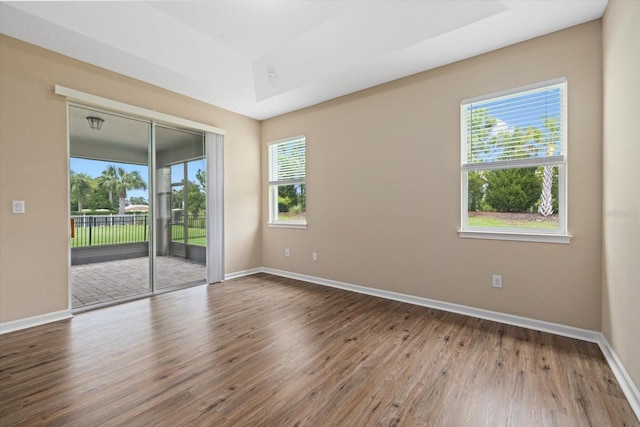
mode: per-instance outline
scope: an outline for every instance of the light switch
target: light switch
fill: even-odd
[[[25,212],[25,202],[23,201],[12,201],[12,213],[17,214],[24,214]]]

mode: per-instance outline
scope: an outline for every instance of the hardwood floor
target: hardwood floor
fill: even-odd
[[[263,274],[208,286],[200,286],[77,315],[72,319],[0,336],[0,425],[68,425],[87,426],[110,425],[323,426],[640,426],[597,345],[554,335]]]

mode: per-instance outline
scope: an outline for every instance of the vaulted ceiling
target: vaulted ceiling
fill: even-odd
[[[117,2],[0,2],[0,33],[170,90],[257,119],[265,119],[386,82],[470,57],[601,17],[607,4],[606,0],[497,1],[493,0],[427,1],[318,1],[214,0],[206,1]]]

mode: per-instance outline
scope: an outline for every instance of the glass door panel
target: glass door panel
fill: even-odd
[[[204,134],[156,125],[156,188],[157,212],[156,233],[155,288],[160,290],[206,283],[206,199],[205,195],[206,185],[204,141]]]
[[[70,188],[72,236],[70,240],[72,309],[76,311],[86,308],[138,297],[151,292],[150,277],[149,239],[151,228],[149,205],[150,198],[149,155],[151,132],[151,123],[83,107],[71,105],[69,109],[70,177]]]

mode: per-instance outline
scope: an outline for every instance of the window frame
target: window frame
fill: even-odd
[[[277,189],[279,186],[292,185],[306,185],[306,135],[298,135],[293,137],[272,141],[267,144],[268,158],[268,208],[269,212],[268,227],[281,228],[299,228],[306,229],[308,224],[306,217],[306,208],[305,211],[305,219],[297,221],[295,220],[280,220],[278,208],[278,193]],[[274,179],[272,168],[274,164],[273,153],[273,147],[286,144],[297,142],[301,140],[304,141],[305,151],[305,165],[304,176],[300,178],[281,180]]]
[[[568,119],[567,114],[568,85],[566,77],[559,78],[467,99],[461,101],[460,108],[461,120],[460,124],[461,134],[461,215],[459,237],[465,238],[556,243],[569,244],[572,236],[567,231],[567,150]],[[535,90],[542,90],[562,84],[561,113],[561,131],[560,136],[562,143],[559,155],[518,159],[471,163],[467,163],[467,137],[468,133],[466,107],[474,103],[490,101],[512,95],[516,95]],[[513,169],[551,165],[558,168],[558,228],[552,230],[540,228],[475,227],[468,225],[468,172],[504,169]]]

